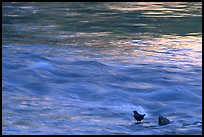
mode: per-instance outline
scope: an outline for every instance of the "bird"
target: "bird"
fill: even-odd
[[[169,124],[171,121],[165,117],[160,115],[159,114],[158,120],[158,124],[161,126]]]
[[[137,111],[133,111],[135,120],[139,121],[140,123],[142,119],[143,121],[143,119],[146,114],[141,115],[141,113],[140,115]]]

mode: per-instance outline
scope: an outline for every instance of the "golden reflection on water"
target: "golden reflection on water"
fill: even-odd
[[[140,16],[147,17],[151,17],[149,18],[155,17],[159,17],[159,18],[163,17],[167,18],[166,17],[170,18],[171,17],[180,17],[197,16],[202,16],[202,15],[201,11],[200,14],[194,13],[191,12],[195,10],[195,11],[197,10],[202,11],[202,3],[200,2],[195,3],[183,2],[144,2],[128,2],[124,4],[122,4],[119,2],[116,4],[111,4],[107,6],[107,8],[118,11],[125,12],[136,11],[142,15]],[[139,12],[137,11],[142,11],[144,12]]]
[[[125,41],[119,40],[121,41],[114,41],[110,42],[111,46],[116,47],[118,47],[116,49],[112,50],[111,51],[112,54],[124,55],[129,55],[129,57],[127,56],[127,58],[123,57],[123,61],[127,62],[131,61],[135,62],[135,63],[139,61],[154,62],[162,62],[162,60],[167,62],[170,60],[174,61],[176,63],[180,64],[191,63],[195,65],[201,66],[202,57],[202,39],[201,37],[193,36],[179,36],[165,35],[161,38],[156,38],[153,40],[141,40]],[[141,58],[136,58],[140,56]]]

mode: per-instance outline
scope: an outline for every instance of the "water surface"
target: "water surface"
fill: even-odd
[[[161,134],[202,134],[202,66],[202,3],[190,2],[165,3],[159,2],[150,3],[142,2],[104,3],[76,2],[62,3],[37,3],[33,2],[19,3],[3,3],[2,13],[2,51],[2,130],[3,134],[137,134],[146,134],[150,135]],[[137,124],[133,117],[133,110],[147,114],[142,124]],[[168,125],[158,127],[157,120],[159,115],[163,115],[173,121]]]

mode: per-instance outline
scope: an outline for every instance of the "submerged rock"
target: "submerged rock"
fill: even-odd
[[[158,119],[158,124],[161,126],[166,125],[170,123],[170,120],[165,117],[160,115]]]

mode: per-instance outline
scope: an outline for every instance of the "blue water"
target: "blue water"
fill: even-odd
[[[202,26],[201,3],[158,3],[43,3],[3,3],[2,62],[2,134],[81,134],[85,135],[90,134],[146,134],[150,135],[165,134],[202,134],[202,44]],[[147,114],[141,124],[136,124],[132,114],[134,110]],[[172,122],[164,126],[158,126],[158,115],[166,116]]]

